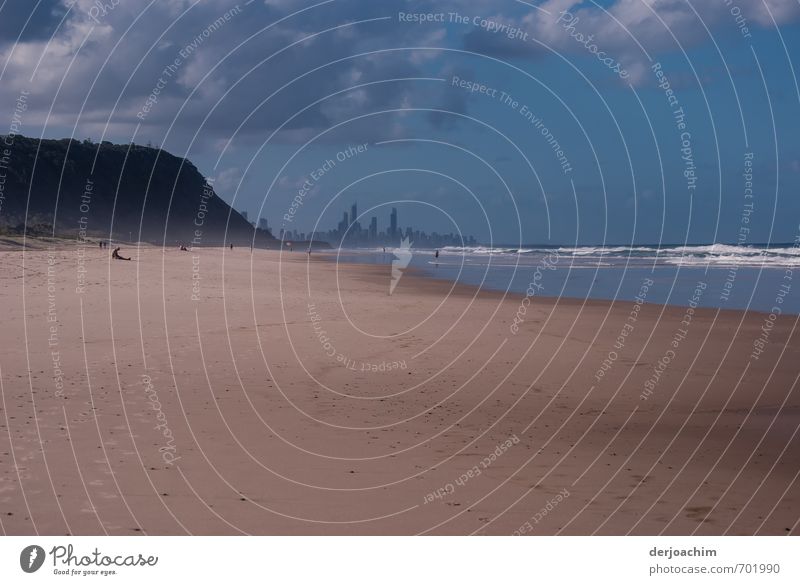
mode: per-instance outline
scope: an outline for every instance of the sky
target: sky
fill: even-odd
[[[800,57],[800,2],[793,0],[606,0],[601,2],[494,0],[249,0],[0,0],[0,135],[13,130],[29,136],[158,145],[193,162],[224,199],[253,218],[265,217],[275,232],[282,227],[305,232],[332,229],[355,201],[366,225],[373,214],[385,231],[391,207],[397,207],[401,227],[476,236],[482,243],[582,245],[793,242],[800,234],[800,98],[795,63]],[[24,94],[25,112],[15,106]]]

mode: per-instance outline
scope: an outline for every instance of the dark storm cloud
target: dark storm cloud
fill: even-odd
[[[243,122],[242,133],[265,133],[285,123],[285,130],[320,130],[360,114],[380,109],[400,108],[414,96],[434,99],[439,95],[412,81],[376,83],[395,78],[424,77],[421,65],[436,54],[430,51],[384,51],[397,47],[437,47],[444,33],[436,27],[398,27],[392,10],[384,3],[336,2],[281,21],[277,19],[308,5],[295,2],[245,5],[228,0],[213,0],[200,3],[178,0],[160,0],[145,9],[147,2],[120,2],[96,18],[89,18],[95,4],[89,0],[77,0],[64,27],[50,42],[34,39],[21,43],[13,53],[2,85],[11,99],[17,88],[32,89],[30,122],[43,123],[42,113],[50,109],[54,95],[58,94],[47,124],[61,126],[74,125],[79,113],[83,133],[98,139],[107,125],[113,138],[131,134],[139,124],[139,135],[163,131],[174,123],[173,133],[192,133],[203,124],[203,131],[224,135]],[[27,81],[34,69],[36,73],[32,85]],[[354,124],[352,128],[373,128],[368,125]],[[311,103],[331,95],[315,106]]]
[[[67,9],[57,0],[0,0],[0,44],[17,41],[17,39],[24,41],[49,38],[55,31]]]
[[[463,49],[496,58],[507,59],[522,58],[533,59],[543,56],[547,51],[533,40],[529,35],[527,39],[515,38],[510,38],[506,35],[490,32],[481,28],[477,28],[465,34],[463,38]]]

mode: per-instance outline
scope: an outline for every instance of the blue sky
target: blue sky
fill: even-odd
[[[363,212],[372,206],[384,230],[391,205],[399,208],[400,223],[434,231],[470,233],[485,242],[554,244],[728,242],[794,241],[800,221],[800,100],[793,60],[800,56],[800,3],[784,0],[750,2],[621,0],[596,3],[554,0],[537,4],[512,1],[334,1],[319,3],[284,0],[261,2],[162,0],[157,3],[127,0],[102,13],[93,1],[30,3],[8,0],[0,7],[0,93],[10,108],[21,90],[32,93],[22,132],[28,135],[163,144],[171,153],[190,158],[234,207],[301,231],[333,228],[355,199]],[[298,190],[323,163],[358,143],[368,145],[364,152],[332,165],[309,189],[291,223],[282,220]],[[651,67],[658,62],[685,114],[685,128],[677,128],[674,110]],[[444,14],[445,22],[403,23],[400,14]],[[745,199],[745,157],[751,152],[753,199]],[[452,83],[454,77],[486,86],[486,93],[473,93]],[[596,56],[588,45],[629,73],[624,79]],[[480,25],[520,29],[514,40]],[[687,146],[696,178],[693,189],[685,176]],[[163,88],[144,116],[143,107],[161,78]],[[518,102],[516,109],[499,98],[502,90]],[[538,127],[523,116],[524,107],[541,122]],[[450,23],[449,13],[458,13],[467,22]],[[177,61],[176,70],[165,77],[164,67]],[[742,213],[751,202],[753,211],[744,222]],[[563,151],[560,162],[552,141]]]

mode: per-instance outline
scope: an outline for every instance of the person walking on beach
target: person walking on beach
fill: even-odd
[[[112,258],[114,259],[130,261],[132,259],[129,257],[125,258],[119,254],[120,247],[118,247],[113,250],[112,254]]]

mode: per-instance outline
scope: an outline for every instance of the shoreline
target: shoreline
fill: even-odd
[[[471,291],[480,291],[480,294],[493,295],[518,301],[522,300],[527,295],[510,289],[502,290],[469,283],[454,281],[450,278],[437,276],[426,269],[411,266],[404,270],[404,277],[416,280],[421,285],[426,281],[435,281],[444,284],[457,284],[452,291],[467,295]],[[10,236],[0,236],[0,252],[23,252],[44,251],[50,249],[61,251],[72,248],[79,242],[74,238],[57,237],[53,238]],[[569,296],[539,295],[531,298],[549,304],[560,302],[583,305],[630,303],[631,299],[619,298],[615,299]],[[381,266],[385,268],[391,264],[366,263],[339,261],[335,249],[327,250],[316,250],[310,261],[319,261],[354,267],[358,270],[365,266]],[[770,311],[752,308],[737,308],[696,306],[693,311],[765,315],[769,315]],[[173,250],[174,246],[169,246],[148,242],[138,242],[132,243],[114,242],[129,249],[149,248],[167,250]],[[296,252],[289,252],[280,248],[254,248],[255,251],[283,254],[287,262],[304,261],[290,256]],[[686,309],[689,305],[644,300],[644,304],[671,309]],[[195,247],[190,247],[188,251],[215,250],[228,250],[227,245],[206,245]],[[784,313],[776,316],[780,320],[794,319],[800,321],[800,313]],[[298,248],[297,253],[305,258],[305,253]],[[58,247],[45,245],[53,242],[58,243]],[[93,240],[88,240],[83,244],[95,244]],[[25,244],[21,242],[25,239],[31,243]],[[752,246],[762,246],[767,244],[752,244]],[[246,247],[236,246],[237,251]],[[776,247],[785,244],[771,244]],[[12,241],[19,238],[19,243]],[[553,244],[550,248],[558,248]]]
[[[478,291],[482,294],[518,301],[524,299],[526,294],[509,289],[504,291],[488,287],[481,287],[474,284],[454,281],[446,277],[439,277],[433,274],[425,274],[426,270],[416,267],[408,267],[404,273],[404,277],[413,279],[420,284],[426,281],[435,281],[445,285],[456,283],[455,291],[460,291],[465,294],[471,291]],[[744,309],[735,307],[712,307],[700,306],[692,307],[688,305],[666,303],[645,300],[643,304],[671,309],[685,310],[690,307],[696,312],[746,314],[762,315],[766,316],[771,313],[766,310],[751,308]],[[566,296],[539,295],[528,298],[548,304],[565,303],[583,305],[609,305],[632,302],[632,300],[623,298],[612,299],[600,298],[589,298]],[[311,260],[353,267],[380,266],[385,270],[391,264],[366,263],[339,261],[330,252],[318,253]],[[785,313],[778,315],[776,319],[800,321],[800,313]]]

